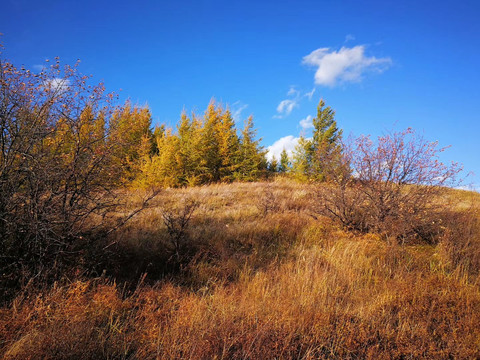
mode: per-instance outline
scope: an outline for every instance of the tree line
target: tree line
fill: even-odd
[[[174,187],[193,186],[217,182],[248,181],[255,181],[268,178],[276,174],[288,175],[302,181],[315,180],[326,181],[325,164],[333,161],[335,156],[340,156],[342,131],[338,128],[334,118],[335,112],[321,100],[318,106],[317,115],[313,120],[313,136],[309,138],[302,136],[291,157],[284,148],[278,162],[275,157],[267,162],[266,151],[257,137],[252,115],[247,119],[242,129],[238,129],[230,110],[212,100],[202,116],[192,113],[190,117],[184,110],[174,130],[163,125],[152,127],[152,116],[148,107],[134,106],[129,101],[111,111],[110,119],[106,118],[106,110],[102,108],[95,112],[93,104],[87,103],[75,120],[60,117],[55,126],[55,134],[47,140],[60,145],[65,158],[74,152],[77,143],[95,145],[91,150],[95,153],[109,154],[104,169],[108,168],[107,179],[113,184],[145,188],[154,187]]]
[[[274,158],[268,162],[266,158],[266,152],[260,144],[261,139],[257,139],[252,115],[246,120],[243,129],[238,129],[229,109],[217,104],[212,100],[202,117],[194,113],[189,117],[184,110],[175,130],[162,125],[151,128],[151,115],[148,108],[134,107],[128,102],[113,115],[110,125],[114,130],[109,137],[116,148],[114,152],[116,160],[114,166],[121,172],[118,176],[140,187],[171,187],[192,186],[216,182],[251,181],[267,178],[275,174],[289,175],[301,180],[326,180],[326,173],[322,170],[326,162],[332,162],[334,157],[340,155],[341,149],[340,143],[342,131],[338,129],[334,116],[334,111],[321,100],[318,106],[317,117],[313,119],[314,130],[311,138],[302,137],[290,158],[284,149],[279,162]]]
[[[193,113],[190,117],[183,111],[175,130],[167,128],[163,125],[147,133],[145,140],[150,151],[139,157],[138,167],[139,171],[133,184],[144,187],[153,186],[171,187],[200,185],[214,182],[253,181],[265,176],[267,166],[264,149],[257,138],[252,116],[248,118],[242,130],[237,129],[235,122],[229,109],[225,109],[220,105],[212,101],[202,117]]]

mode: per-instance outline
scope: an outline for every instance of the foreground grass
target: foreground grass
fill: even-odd
[[[272,184],[237,184],[164,191],[154,206],[137,218],[115,238],[116,256],[104,277],[72,281],[38,293],[26,291],[8,307],[0,310],[0,351],[5,359],[129,358],[134,359],[216,359],[419,358],[480,358],[480,232],[475,206],[453,209],[470,216],[456,217],[461,223],[445,232],[435,245],[419,243],[401,246],[376,234],[355,234],[343,231],[326,219],[315,217],[312,188],[288,182],[277,182]],[[192,251],[186,251],[183,264],[169,265],[169,239],[161,219],[161,209],[178,206],[186,198],[195,198],[201,204],[191,223],[188,239]],[[145,273],[133,291],[123,284]],[[477,196],[459,193],[463,201]]]

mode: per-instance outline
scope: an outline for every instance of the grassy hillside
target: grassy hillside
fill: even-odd
[[[358,233],[346,231],[330,219],[319,215],[317,195],[319,185],[305,185],[281,179],[271,183],[240,183],[165,190],[141,213],[109,237],[107,243],[95,244],[86,258],[91,267],[87,277],[82,263],[62,282],[41,290],[27,287],[10,305],[0,309],[0,353],[6,359],[100,359],[273,359],[362,358],[383,359],[430,358],[480,358],[480,194],[450,189],[439,201],[445,210],[435,241],[411,240],[400,244],[393,238],[373,233]],[[141,192],[126,193],[125,214],[141,202]]]

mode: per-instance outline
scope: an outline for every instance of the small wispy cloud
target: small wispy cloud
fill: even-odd
[[[310,101],[316,90],[315,86],[311,91],[305,92],[303,90],[299,90],[296,86],[290,86],[290,87],[287,93],[288,99],[282,100],[279,104],[276,109],[277,113],[278,114],[272,117],[279,119],[286,117],[296,108],[300,107],[301,101],[302,103],[303,98],[308,98]]]
[[[290,88],[288,92],[287,93],[288,96],[293,96],[297,97],[301,94],[300,93],[295,87],[296,86],[290,86]]]
[[[231,105],[231,110],[232,116],[234,120],[236,123],[241,122],[241,114],[248,106],[248,104],[243,104],[242,102],[238,101],[237,101]]]
[[[38,71],[36,72],[41,72],[45,70],[46,70],[46,66],[44,65],[38,64],[36,64],[32,66],[33,70]]]
[[[274,142],[271,146],[267,147],[267,151],[268,151],[266,156],[269,161],[274,157],[278,160],[283,150],[285,149],[288,155],[291,156],[293,151],[298,143],[300,137],[294,137],[292,134],[287,136],[283,137]]]
[[[67,90],[70,85],[70,81],[68,79],[60,78],[52,78],[46,81],[42,84],[49,90],[59,92],[63,92]]]
[[[315,93],[316,89],[317,88],[313,88],[310,92],[306,92],[304,95],[306,98],[307,96],[309,100],[311,100],[314,93]]]
[[[347,43],[347,42],[355,40],[355,36],[354,36],[351,34],[347,34],[345,37],[345,41],[343,42]]]
[[[307,117],[301,120],[300,120],[299,124],[303,130],[306,130],[314,127],[313,124],[313,116],[309,115]]]
[[[391,65],[392,61],[389,57],[379,58],[365,55],[365,45],[359,45],[351,48],[343,47],[337,51],[326,48],[319,48],[303,58],[303,63],[317,68],[314,78],[317,85],[334,86],[340,83],[353,82],[358,82],[362,80],[364,73],[368,71],[383,72]]]
[[[277,113],[278,114],[273,117],[276,118],[282,118],[287,116],[292,112],[294,108],[298,107],[301,98],[301,94],[299,90],[297,90],[295,86],[290,86],[290,87],[287,93],[288,99],[282,100],[279,104],[276,109]]]
[[[298,103],[296,99],[286,99],[281,101],[277,107],[277,113],[281,116],[287,116],[292,112],[294,108],[298,106]]]

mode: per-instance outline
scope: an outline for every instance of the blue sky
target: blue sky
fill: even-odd
[[[480,2],[472,0],[452,1],[360,1],[356,0],[306,1],[109,1],[28,1],[3,0],[0,13],[0,31],[3,35],[4,57],[33,69],[48,59],[59,56],[63,62],[73,64],[78,58],[82,61],[80,71],[93,75],[93,81],[104,81],[109,91],[120,91],[121,100],[129,98],[136,103],[150,105],[155,123],[176,124],[183,108],[202,113],[212,97],[230,106],[240,122],[252,113],[264,146],[280,151],[283,146],[291,146],[300,133],[309,136],[308,117],[314,115],[320,97],[336,111],[338,124],[346,134],[365,134],[380,135],[389,130],[413,127],[430,140],[438,140],[441,146],[452,145],[442,156],[443,161],[455,160],[463,163],[466,170],[477,173],[466,182],[480,183],[480,121],[478,109],[480,102]]]

